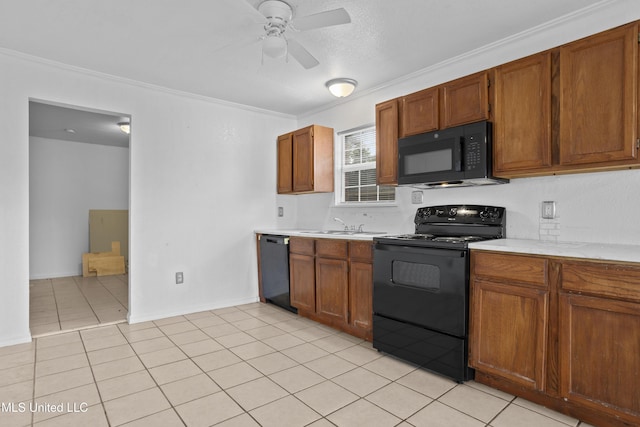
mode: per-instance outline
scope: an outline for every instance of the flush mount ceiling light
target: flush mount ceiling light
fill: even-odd
[[[357,81],[352,79],[346,78],[337,78],[328,81],[325,85],[334,96],[339,97],[346,97],[350,95],[355,89],[357,85]]]
[[[130,133],[130,123],[128,122],[119,122],[118,125],[121,131],[126,134],[129,135]]]

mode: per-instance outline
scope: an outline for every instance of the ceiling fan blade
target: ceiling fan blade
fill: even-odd
[[[319,61],[305,48],[301,44],[294,40],[290,39],[288,41],[288,53],[298,62],[306,69],[309,69],[319,65]]]
[[[295,18],[292,24],[293,28],[300,31],[304,31],[314,29],[336,25],[346,24],[351,22],[350,16],[344,8],[341,8],[332,10]]]

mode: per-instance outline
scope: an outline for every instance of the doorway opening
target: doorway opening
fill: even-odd
[[[30,330],[33,337],[127,321],[129,303],[128,256],[128,233],[130,177],[129,134],[124,132],[122,124],[132,125],[130,115],[31,99],[29,103],[29,205]],[[88,264],[86,254],[104,254],[104,259]]]

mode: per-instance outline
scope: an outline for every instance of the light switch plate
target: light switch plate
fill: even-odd
[[[411,192],[411,198],[412,204],[422,204],[423,202],[423,192],[419,190],[418,190]]]
[[[555,202],[553,201],[543,201],[542,204],[542,210],[541,215],[543,219],[554,219],[556,215],[556,209]]]
[[[283,217],[284,215],[284,211],[283,207],[278,207],[278,217]]]

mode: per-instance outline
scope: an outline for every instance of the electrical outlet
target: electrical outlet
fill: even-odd
[[[555,202],[553,201],[543,201],[542,204],[542,210],[541,215],[543,219],[554,219],[556,215],[556,211]]]
[[[411,192],[411,198],[412,204],[419,204],[423,203],[423,192],[419,190],[418,190]]]
[[[176,272],[175,275],[176,284],[183,284],[184,282],[184,277],[183,272]]]
[[[278,207],[278,217],[283,217],[284,215],[284,208],[282,207]]]

